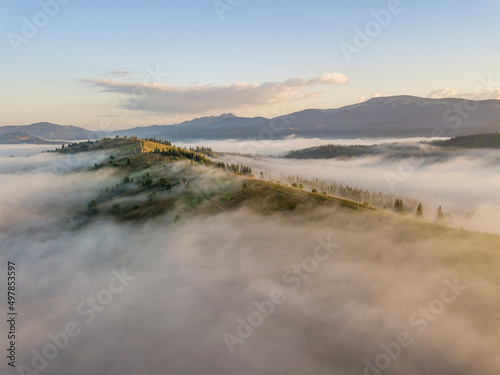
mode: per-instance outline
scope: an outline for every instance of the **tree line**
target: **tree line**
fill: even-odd
[[[170,148],[162,150],[156,147],[153,153],[163,155],[161,156],[177,158],[178,159],[185,158],[204,165],[216,167],[221,169],[226,170],[239,175],[252,176],[252,168],[248,166],[235,164],[230,164],[218,161],[213,161],[205,157],[206,156],[198,152],[174,146]]]

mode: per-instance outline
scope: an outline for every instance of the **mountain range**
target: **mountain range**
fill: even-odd
[[[83,128],[70,125],[59,125],[46,122],[41,122],[28,125],[13,125],[0,127],[0,136],[6,134],[23,132],[32,136],[47,140],[63,140],[70,141],[77,140],[98,139],[104,136],[103,132],[90,131]]]
[[[155,125],[108,132],[91,131],[73,126],[63,126],[47,123],[40,123],[23,126],[8,126],[0,127],[0,134],[23,131],[34,136],[50,140],[98,139],[104,136],[136,136],[140,138],[161,138],[176,141],[180,140],[253,139],[281,139],[291,136],[311,138],[404,137],[458,136],[479,133],[499,132],[500,128],[500,100],[473,101],[452,98],[442,99],[431,99],[408,96],[376,97],[365,102],[334,109],[309,109],[270,119],[262,117],[238,117],[231,113],[218,116],[203,117],[173,125]]]
[[[19,132],[13,133],[5,133],[0,136],[0,144],[55,144],[56,141],[49,141],[29,134],[23,131]]]

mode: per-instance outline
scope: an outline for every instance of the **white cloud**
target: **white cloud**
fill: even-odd
[[[368,101],[369,99],[381,97],[387,96],[380,93],[376,93],[366,98],[365,96],[361,96],[356,102],[356,104],[362,103]]]
[[[331,85],[335,84],[340,85],[344,85],[348,83],[348,79],[345,75],[338,73],[326,73],[317,78],[313,80],[315,81],[324,84]]]
[[[453,98],[459,98],[476,100],[500,99],[500,89],[484,90],[476,90],[468,92],[461,92],[455,89],[449,88],[445,88],[441,89],[437,89],[432,91],[427,97],[432,99]]]
[[[204,112],[211,110],[237,110],[267,106],[282,102],[292,102],[320,97],[323,93],[314,87],[321,85],[334,85],[343,86],[348,83],[348,77],[339,73],[327,73],[312,79],[292,78],[282,82],[267,82],[260,84],[254,84],[243,82],[239,82],[229,85],[217,86],[208,84],[193,86],[172,86],[161,83],[132,83],[106,79],[85,79],[81,81],[100,88],[105,92],[121,93],[125,95],[120,105],[128,109],[139,110],[157,113],[183,114]]]
[[[131,73],[130,71],[126,71],[117,70],[113,71],[110,71],[109,74],[113,76],[121,77],[125,77],[130,75]]]

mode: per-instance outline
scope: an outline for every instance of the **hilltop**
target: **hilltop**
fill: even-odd
[[[321,159],[357,157],[371,155],[384,155],[392,157],[433,156],[437,156],[441,158],[448,156],[458,152],[462,149],[500,149],[500,134],[496,133],[486,133],[484,134],[478,134],[454,137],[450,139],[428,142],[421,142],[422,145],[427,144],[436,147],[431,149],[426,149],[424,153],[418,145],[409,143],[400,143],[396,142],[388,144],[374,145],[361,145],[343,146],[334,144],[317,146],[287,152],[284,156],[285,158],[300,159]]]
[[[447,222],[433,223],[412,219],[414,215],[408,215],[409,219],[401,221],[400,218],[406,216],[406,205],[400,200],[400,210],[394,214],[392,210],[378,209],[367,203],[330,195],[326,192],[305,190],[301,185],[256,179],[251,168],[243,165],[226,164],[216,159],[213,160],[194,150],[177,147],[166,141],[123,138],[97,140],[72,144],[55,152],[73,154],[92,151],[106,152],[109,156],[109,160],[103,163],[97,163],[86,169],[92,171],[109,170],[119,180],[113,179],[108,186],[103,186],[100,193],[88,203],[87,208],[77,213],[71,218],[72,224],[78,223],[82,225],[97,218],[105,218],[121,221],[140,221],[151,220],[160,215],[171,215],[174,221],[188,220],[198,215],[219,213],[245,207],[258,213],[266,215],[281,212],[296,215],[309,211],[335,208],[349,215],[364,214],[369,221],[387,221],[404,231],[413,231],[416,226],[430,234],[445,233],[464,235],[462,231],[444,227]]]
[[[295,150],[288,152],[284,155],[285,158],[300,159],[326,159],[330,158],[353,157],[376,154],[377,153],[377,146],[371,145],[367,146],[363,145],[343,146],[339,145],[331,144],[329,145],[316,146],[303,149]]]
[[[484,134],[478,134],[463,136],[455,137],[448,140],[442,141],[435,141],[430,143],[434,145],[442,147],[466,148],[470,149],[481,148],[485,148],[496,149],[500,148],[500,134],[496,133],[488,133]]]
[[[104,163],[97,163],[90,169],[95,171],[110,167],[120,177],[121,183],[103,187],[101,194],[90,203],[87,212],[81,212],[79,216],[91,218],[96,215],[110,215],[119,220],[130,220],[143,219],[170,211],[179,212],[180,217],[200,213],[213,213],[247,206],[262,213],[271,213],[281,211],[292,211],[300,207],[341,207],[353,210],[361,210],[376,211],[373,207],[347,199],[332,196],[255,178],[251,168],[243,165],[226,164],[216,160],[212,160],[197,151],[173,146],[169,141],[157,141],[132,138],[107,138],[97,141],[90,141],[71,144],[55,151],[64,154],[73,154],[92,151],[103,151],[110,153],[109,160]],[[130,203],[123,203],[129,199]]]

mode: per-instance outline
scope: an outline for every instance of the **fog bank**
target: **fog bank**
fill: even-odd
[[[197,215],[174,224],[174,212],[142,224],[95,220],[77,230],[59,223],[75,208],[86,205],[91,196],[116,177],[104,172],[54,173],[41,168],[22,173],[0,174],[0,224],[0,263],[16,262],[19,313],[18,364],[51,375],[123,374],[356,374],[371,373],[383,365],[383,374],[497,374],[500,358],[497,348],[500,343],[499,318],[494,302],[500,293],[498,238],[444,230],[409,220],[395,220],[386,214],[339,210],[294,211],[262,216],[247,207],[213,216]],[[50,353],[51,337],[61,337],[68,326],[74,335],[45,363],[36,356]],[[374,169],[375,159],[357,160],[358,172]],[[285,168],[281,160],[263,161],[264,165]],[[329,161],[326,168],[341,168],[339,162]],[[321,171],[320,165],[309,162],[309,170]],[[7,300],[5,287],[1,287],[0,299]],[[7,368],[5,355],[0,361],[4,373]],[[293,167],[306,169],[300,160]],[[270,300],[280,300],[270,307]]]

